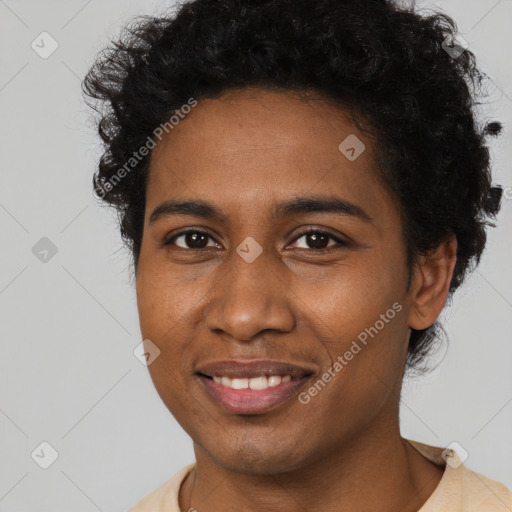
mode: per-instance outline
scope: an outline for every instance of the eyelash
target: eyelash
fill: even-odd
[[[331,234],[331,233],[314,228],[308,228],[308,229],[300,233],[294,238],[293,242],[295,242],[301,238],[310,234],[317,234],[325,236],[337,242],[341,247],[347,247],[349,244],[345,241]],[[214,237],[207,232],[198,229],[190,228],[174,235],[163,243],[164,246],[174,245],[173,241],[182,236],[192,233],[196,234],[207,235],[210,239],[215,240]],[[328,251],[334,248],[332,246],[322,249],[305,249],[310,251],[319,252]],[[202,248],[189,248],[185,249],[181,247],[178,248],[188,251],[201,251],[209,248],[208,247]]]

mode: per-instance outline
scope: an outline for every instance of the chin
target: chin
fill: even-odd
[[[300,468],[306,464],[305,458],[298,452],[296,447],[273,443],[257,443],[255,439],[235,442],[233,439],[223,452],[218,453],[219,443],[211,450],[203,448],[209,457],[217,464],[230,471],[237,473],[251,475],[274,475],[291,472]]]

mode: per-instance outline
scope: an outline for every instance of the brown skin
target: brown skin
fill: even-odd
[[[440,245],[436,253],[418,262],[409,288],[401,219],[397,201],[377,176],[371,141],[348,121],[342,111],[316,97],[306,101],[295,93],[284,94],[256,88],[229,92],[217,99],[203,100],[156,147],[151,158],[144,233],[137,275],[137,296],[142,335],[160,347],[161,355],[148,367],[155,386],[164,403],[193,440],[197,467],[187,478],[178,496],[183,512],[194,506],[199,512],[336,510],[417,511],[437,487],[444,470],[428,461],[401,438],[399,428],[399,399],[411,327],[419,330],[432,325],[445,304],[456,257],[456,241],[452,238]],[[307,390],[348,348],[362,331],[376,322],[397,301],[404,308],[306,405],[293,398],[268,413],[250,416],[223,412],[207,395],[194,373],[200,363],[230,359],[271,359],[313,366],[315,373],[300,391]],[[372,218],[371,222],[340,213],[310,212],[272,219],[272,205],[296,196],[336,196],[360,207]],[[149,217],[154,208],[168,199],[200,199],[214,204],[226,214],[225,221],[175,214],[149,224]],[[367,147],[353,163],[339,152],[338,145],[350,134],[356,134]],[[258,242],[264,251],[253,263],[247,263],[235,250],[249,235]],[[179,232],[192,227],[210,234],[201,247],[182,236],[166,247],[163,243]],[[330,237],[319,247],[307,236],[298,236],[310,226],[349,242],[345,247]]]

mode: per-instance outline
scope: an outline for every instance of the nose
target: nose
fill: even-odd
[[[250,341],[263,331],[270,330],[282,332],[290,332],[295,325],[295,321],[290,302],[291,292],[283,277],[278,274],[279,270],[276,265],[271,266],[265,251],[251,264],[235,253],[224,264],[229,269],[225,276],[212,292],[206,315],[206,324],[208,329],[218,334],[223,333],[234,339],[242,341]]]

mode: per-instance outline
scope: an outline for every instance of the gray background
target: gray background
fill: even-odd
[[[134,15],[162,11],[170,2],[131,0],[101,2],[97,0],[47,1],[0,0],[0,103],[1,114],[0,243],[0,511],[123,511],[193,460],[192,443],[171,416],[154,390],[146,367],[133,356],[133,349],[141,342],[133,284],[129,275],[128,253],[122,247],[113,212],[98,206],[92,195],[91,177],[101,150],[81,96],[80,81],[100,49]],[[407,383],[402,404],[402,432],[405,437],[444,447],[455,440],[470,453],[465,465],[512,488],[512,339],[512,272],[509,267],[512,250],[512,182],[511,165],[512,74],[510,64],[512,0],[451,0],[434,3],[420,2],[419,6],[438,6],[455,18],[462,34],[492,80],[490,104],[482,115],[504,121],[506,132],[492,147],[496,182],[508,187],[497,229],[490,231],[488,247],[480,266],[443,315],[451,343],[443,362],[430,376]],[[30,456],[43,440],[49,442],[60,455],[45,471]],[[42,31],[48,31],[60,47],[44,60],[30,46]],[[44,236],[57,247],[57,254],[42,263],[31,249]]]

